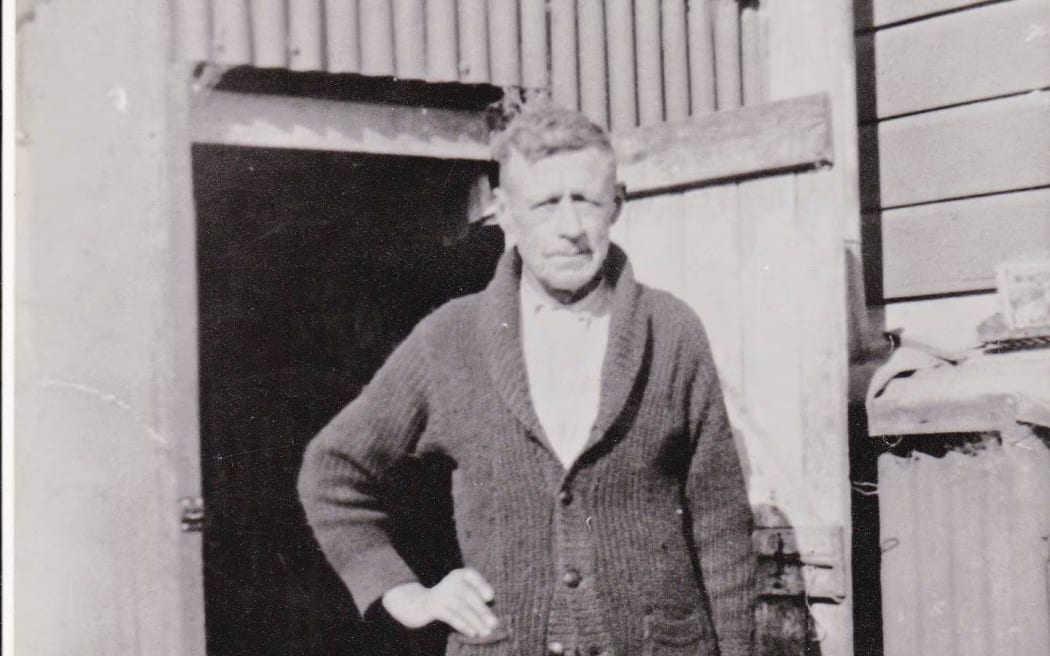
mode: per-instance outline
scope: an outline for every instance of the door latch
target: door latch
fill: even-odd
[[[203,498],[199,497],[183,497],[179,499],[181,511],[180,518],[181,530],[184,532],[202,532],[204,523],[205,515],[204,503]]]

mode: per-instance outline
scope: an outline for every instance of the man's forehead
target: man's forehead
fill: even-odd
[[[531,161],[519,151],[512,149],[500,167],[501,179],[530,179],[542,172],[558,172],[566,175],[581,174],[585,177],[602,181],[615,170],[615,156],[609,150],[596,146],[590,146],[580,149],[558,151]]]

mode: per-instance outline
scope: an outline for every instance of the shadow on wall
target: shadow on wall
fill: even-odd
[[[758,556],[756,577],[757,599],[755,611],[756,629],[754,652],[756,656],[819,656],[821,652],[818,633],[809,605],[822,601],[810,597],[807,593],[803,570],[805,566],[799,553],[796,531],[783,511],[771,504],[762,504],[753,508],[755,518],[754,543]]]

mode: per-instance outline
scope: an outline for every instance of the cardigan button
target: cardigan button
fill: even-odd
[[[581,582],[582,577],[579,571],[571,567],[566,569],[562,576],[562,580],[563,584],[570,588],[577,588]]]
[[[566,652],[564,644],[560,642],[556,641],[551,641],[547,646],[547,653],[551,656],[563,656]]]
[[[561,505],[566,506],[572,503],[573,499],[573,493],[569,490],[565,489],[560,491],[558,495],[558,499]]]

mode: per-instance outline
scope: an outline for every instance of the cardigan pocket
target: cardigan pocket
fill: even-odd
[[[506,620],[502,620],[499,626],[488,635],[484,637],[471,637],[454,631],[449,635],[447,656],[487,656],[508,655],[512,653],[512,633]]]
[[[684,613],[671,614],[665,611],[658,611],[645,616],[643,623],[643,656],[697,656],[701,654],[707,654],[709,650],[699,648],[706,637],[704,619],[698,611],[691,610]]]

